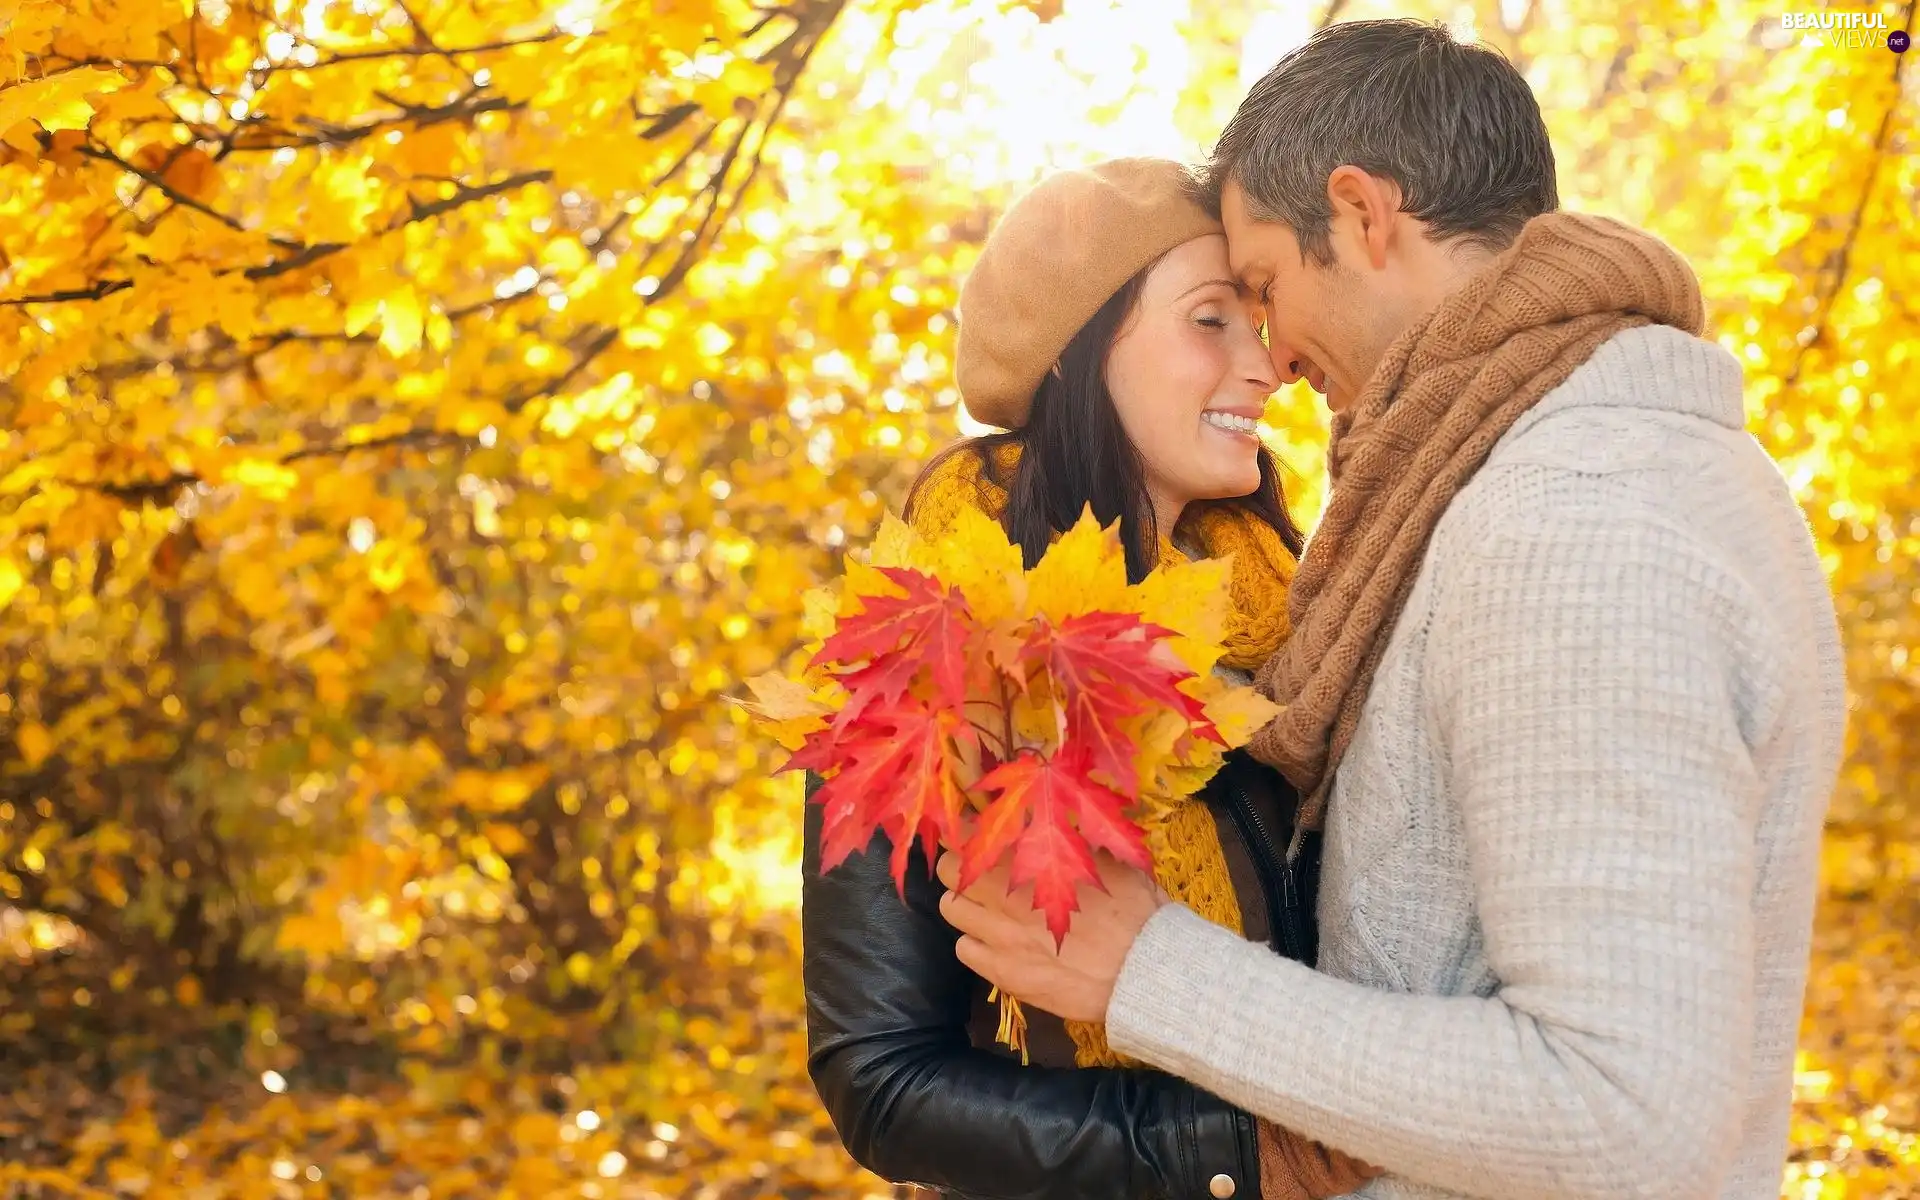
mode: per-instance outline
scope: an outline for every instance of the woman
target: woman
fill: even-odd
[[[961,292],[956,378],[970,412],[1007,432],[966,442],[933,461],[911,491],[906,516],[923,535],[938,538],[969,504],[1000,520],[1030,567],[1089,504],[1103,524],[1118,520],[1130,576],[1138,581],[1165,555],[1234,556],[1224,669],[1241,683],[1287,636],[1287,588],[1302,541],[1284,506],[1277,467],[1252,430],[1276,381],[1253,308],[1233,283],[1221,228],[1187,197],[1185,172],[1171,161],[1128,159],[1051,177],[1012,207],[994,231]],[[811,1073],[841,1137],[856,1160],[888,1179],[917,1181],[953,1195],[1011,1200],[1127,1200],[1150,1197],[1314,1197],[1344,1194],[1370,1176],[1365,1167],[1280,1131],[1169,1075],[1119,1066],[1100,1029],[1029,1010],[1030,1066],[995,1045],[996,1015],[985,986],[953,957],[954,934],[937,913],[940,887],[916,853],[901,904],[879,845],[826,874],[819,872],[820,811],[808,805],[803,920]],[[1289,866],[1281,849],[1296,797],[1277,774],[1236,753],[1199,797],[1179,808],[1158,873],[1170,895],[1208,917],[1304,962],[1314,958],[1310,904],[1318,846]]]

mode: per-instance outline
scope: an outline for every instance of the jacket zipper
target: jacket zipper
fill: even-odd
[[[1271,930],[1283,954],[1298,961],[1304,961],[1305,948],[1299,944],[1291,917],[1298,904],[1291,867],[1278,853],[1263,820],[1244,789],[1235,781],[1229,788],[1233,811],[1243,837],[1248,844],[1265,893]]]

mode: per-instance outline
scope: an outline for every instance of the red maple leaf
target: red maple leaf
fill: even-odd
[[[836,730],[853,723],[870,704],[898,701],[922,667],[929,669],[937,694],[949,708],[959,709],[966,697],[967,643],[973,620],[963,595],[922,571],[884,566],[878,571],[904,592],[901,596],[862,596],[863,611],[845,618],[812,659],[814,664],[841,667],[865,663],[851,671],[840,671],[850,699],[835,720]]]
[[[1219,734],[1205,716],[1203,703],[1176,686],[1194,675],[1161,645],[1174,631],[1144,621],[1138,614],[1098,612],[1070,617],[1055,625],[1042,621],[1027,643],[1027,657],[1050,672],[1065,718],[1065,743],[1087,748],[1090,771],[1101,772],[1114,787],[1131,794],[1139,785],[1133,757],[1137,747],[1119,728],[1119,723],[1157,702],[1183,714],[1196,735],[1219,741]]]
[[[1044,913],[1057,944],[1064,939],[1072,913],[1078,910],[1077,888],[1085,882],[1100,886],[1092,850],[1101,848],[1140,870],[1151,870],[1151,858],[1140,829],[1124,815],[1127,799],[1090,777],[1090,755],[1084,747],[1068,747],[1048,758],[1028,749],[982,778],[980,788],[996,795],[961,849],[960,888],[964,891],[1012,850],[1011,885],[1033,885],[1035,907]]]
[[[891,872],[901,894],[912,847],[918,839],[931,867],[940,845],[960,843],[964,794],[958,781],[958,748],[976,738],[975,730],[953,711],[910,700],[888,706],[873,706],[848,731],[818,731],[788,762],[785,769],[833,770],[811,799],[823,807],[821,868],[829,871],[870,844],[876,831],[886,831],[892,844]]]

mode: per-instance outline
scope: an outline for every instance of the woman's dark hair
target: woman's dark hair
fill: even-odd
[[[911,487],[904,512],[910,521],[923,485],[946,459],[957,453],[979,453],[986,477],[1009,493],[1000,521],[1010,541],[1021,547],[1026,567],[1033,568],[1056,536],[1073,526],[1089,503],[1102,526],[1119,519],[1129,581],[1137,584],[1156,566],[1160,536],[1139,453],[1125,433],[1104,377],[1108,353],[1133,309],[1150,264],[1124,284],[1076,334],[1060,356],[1057,375],[1050,372],[1041,379],[1024,428],[965,440],[936,456]],[[1260,486],[1248,496],[1200,503],[1238,507],[1272,527],[1295,556],[1301,552],[1304,538],[1285,507],[1278,463],[1263,445],[1259,451]],[[1010,479],[995,458],[995,450],[1010,443],[1022,449]]]

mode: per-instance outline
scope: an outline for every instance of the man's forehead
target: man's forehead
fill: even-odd
[[[1249,244],[1245,239],[1237,241],[1229,235],[1227,249],[1229,269],[1242,291],[1257,291],[1260,285],[1271,272],[1268,255],[1258,246]]]
[[[1257,292],[1273,283],[1278,277],[1290,277],[1298,264],[1304,263],[1297,237],[1292,228],[1284,222],[1254,219],[1242,205],[1230,212],[1227,197],[1223,192],[1222,213],[1227,240],[1229,269],[1246,286]]]
[[[1269,269],[1265,261],[1267,254],[1268,231],[1262,223],[1253,221],[1247,212],[1239,182],[1229,179],[1224,186],[1221,195],[1221,215],[1227,236],[1229,264],[1234,274],[1243,281],[1249,281],[1257,273]]]
[[[1243,190],[1237,179],[1229,177],[1222,186],[1220,195],[1222,218],[1229,221],[1245,220],[1245,199]]]

